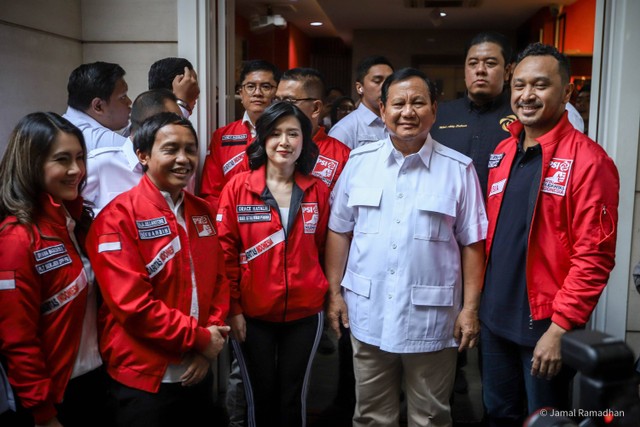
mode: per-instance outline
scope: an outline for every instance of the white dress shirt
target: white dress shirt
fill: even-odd
[[[388,135],[383,120],[362,103],[357,108],[335,124],[330,130],[328,135],[338,140],[352,149],[356,148],[360,146],[386,138]]]
[[[124,144],[126,137],[103,126],[90,116],[83,112],[69,106],[63,116],[73,124],[80,129],[84,137],[88,153],[97,148],[116,146],[120,146]]]
[[[135,153],[131,139],[127,138],[122,146],[101,148],[91,151],[87,158],[87,183],[83,191],[83,197],[94,204],[94,210],[95,216],[114,198],[121,193],[129,190],[138,184],[144,173],[143,169]]]
[[[341,284],[349,315],[351,332],[360,341],[377,346],[382,350],[395,353],[431,352],[458,345],[453,336],[454,324],[462,305],[462,278],[460,248],[486,239],[487,219],[481,190],[471,159],[438,143],[429,136],[419,152],[405,157],[394,148],[389,138],[359,148],[353,151],[335,187],[329,229],[339,233],[353,233],[345,275]]]

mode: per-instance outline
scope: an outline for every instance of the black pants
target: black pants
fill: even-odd
[[[157,393],[152,393],[128,387],[110,378],[109,389],[115,417],[114,426],[121,427],[145,427],[210,426],[214,424],[213,383],[213,376],[210,371],[203,381],[193,386],[186,387],[178,383],[162,383]]]
[[[233,342],[243,378],[248,407],[248,427],[265,427],[269,426],[288,427],[302,426],[306,421],[306,398],[312,363],[322,331],[323,312],[313,316],[290,322],[268,322],[247,318],[247,330],[246,341],[239,346],[237,342]]]
[[[68,382],[62,403],[56,405],[58,420],[66,427],[84,427],[89,425],[99,427],[111,427],[110,410],[106,407],[107,395],[107,375],[102,367],[72,379]],[[16,395],[17,412],[8,411],[0,416],[0,427],[34,427],[34,421],[30,410],[24,408]]]

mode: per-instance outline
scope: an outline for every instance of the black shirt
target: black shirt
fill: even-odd
[[[499,97],[487,104],[480,106],[473,104],[468,96],[452,101],[444,102],[438,106],[436,120],[430,132],[433,139],[471,158],[478,175],[483,194],[486,198],[487,193],[488,171],[487,166],[490,155],[501,141],[509,137],[507,126],[517,119],[511,110],[509,90],[505,90]]]
[[[480,319],[494,334],[524,346],[534,346],[550,325],[550,319],[532,321],[527,291],[526,272],[527,244],[533,212],[539,189],[542,164],[542,151],[540,145],[536,145],[523,151],[521,138],[516,156],[512,164],[497,222],[491,252],[489,256],[480,308]]]

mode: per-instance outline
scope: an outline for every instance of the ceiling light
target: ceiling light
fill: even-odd
[[[447,13],[446,12],[440,11],[440,13],[439,13],[441,17],[446,17],[447,15]]]
[[[322,26],[323,24],[324,23],[317,21],[315,21],[310,23],[310,26],[319,27],[317,26]]]

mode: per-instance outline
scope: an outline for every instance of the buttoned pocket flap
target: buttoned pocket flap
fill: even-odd
[[[342,282],[342,286],[351,291],[357,294],[366,298],[370,298],[371,283],[371,279],[354,273],[349,271],[347,271]]]
[[[453,304],[454,286],[413,286],[411,292],[411,301],[413,305],[424,306],[452,306]]]
[[[353,189],[349,197],[348,206],[351,207],[357,206],[376,207],[380,206],[382,193],[382,188],[368,188],[361,187]]]
[[[421,193],[416,198],[416,209],[423,211],[436,212],[456,218],[456,207],[457,203],[455,199],[439,194],[431,194]]]

